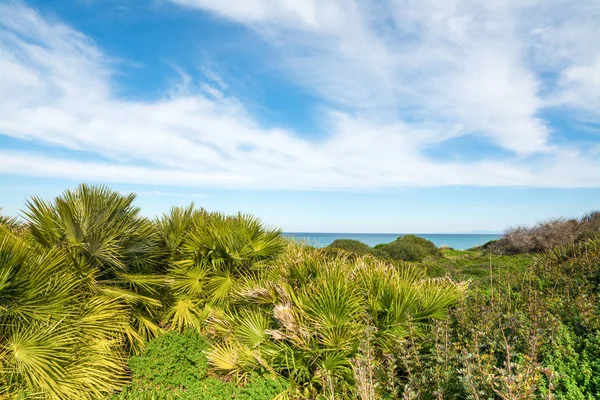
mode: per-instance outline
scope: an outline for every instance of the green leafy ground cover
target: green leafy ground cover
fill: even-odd
[[[149,398],[162,399],[237,399],[255,400],[271,399],[288,389],[288,383],[281,379],[261,376],[257,374],[251,377],[245,385],[239,385],[232,381],[224,381],[215,376],[211,376],[206,355],[209,345],[207,339],[195,331],[187,330],[181,333],[177,332],[168,332],[154,339],[140,355],[133,356],[128,360],[132,375],[132,383],[112,399],[145,399]]]

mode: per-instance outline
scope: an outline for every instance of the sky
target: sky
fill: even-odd
[[[600,206],[600,3],[596,0],[364,0],[86,0],[0,1],[0,206],[3,214],[18,215],[31,194],[49,199],[82,182],[108,185],[122,192],[138,192],[137,205],[150,217],[193,201],[197,206],[228,213],[240,211],[255,214],[269,224],[291,232],[449,233],[460,232],[495,232],[552,217],[575,217]]]

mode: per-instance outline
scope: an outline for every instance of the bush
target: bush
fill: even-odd
[[[414,335],[422,335],[432,321],[445,318],[449,307],[463,296],[466,286],[447,279],[429,279],[419,267],[408,265],[397,266],[371,257],[348,257],[344,254],[334,259],[326,251],[291,245],[288,251],[281,256],[262,281],[249,281],[249,287],[239,292],[237,299],[211,318],[212,327],[217,334],[215,342],[208,354],[209,364],[229,377],[242,380],[250,373],[257,371],[274,371],[290,381],[292,398],[313,399],[323,398],[350,399],[358,397],[358,393],[372,392],[395,376],[390,360],[409,334],[408,323],[418,318],[419,328],[411,330]],[[379,382],[373,371],[379,368],[389,371],[389,375]]]
[[[541,252],[559,246],[574,244],[600,235],[600,210],[588,213],[579,219],[571,219],[557,218],[544,221],[538,223],[532,227],[522,226],[513,227],[507,230],[502,238],[491,244],[493,252],[504,254],[514,254],[532,252]]]
[[[524,399],[528,398],[589,400],[600,398],[600,313],[597,296],[600,291],[600,240],[589,240],[582,243],[554,249],[537,256],[527,270],[520,273],[504,274],[500,280],[494,268],[494,284],[484,289],[479,287],[453,309],[449,321],[438,322],[424,342],[412,343],[412,338],[398,353],[398,370],[402,372],[396,386],[403,388],[402,394],[404,399],[458,399],[473,398]]]
[[[130,357],[129,363],[134,379],[139,380],[144,386],[155,387],[184,388],[206,377],[207,362],[203,352],[208,346],[207,341],[199,334],[193,331],[186,331],[181,334],[171,332],[163,334],[152,341],[142,355]]]
[[[365,255],[367,254],[382,258],[389,258],[389,254],[383,250],[378,248],[374,248],[357,240],[347,239],[337,239],[326,248],[331,249],[339,249],[343,250],[360,255]]]
[[[208,341],[196,331],[187,330],[182,333],[172,332],[166,333],[151,341],[146,349],[141,355],[131,357],[129,364],[132,374],[132,384],[124,390],[116,399],[144,400],[149,399],[186,399],[203,400],[233,398],[250,400],[255,399],[270,399],[287,389],[287,383],[282,380],[252,374],[245,386],[237,386],[232,382],[225,382],[209,375],[205,351],[209,345]]]
[[[388,244],[383,244],[375,246],[375,248],[383,251],[388,254],[390,258],[405,261],[423,261],[427,256],[440,257],[442,256],[442,252],[430,241],[414,235],[405,235]]]

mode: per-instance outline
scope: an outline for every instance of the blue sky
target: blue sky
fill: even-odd
[[[77,0],[73,1],[5,1],[0,4],[0,204],[5,214],[17,215],[25,199],[33,193],[49,199],[79,182],[104,183],[124,192],[136,191],[145,214],[152,216],[191,201],[213,210],[250,212],[288,231],[395,232],[452,232],[497,231],[519,223],[530,223],[552,216],[575,216],[600,207],[600,4],[594,0],[490,0],[401,0],[395,1],[235,0]]]

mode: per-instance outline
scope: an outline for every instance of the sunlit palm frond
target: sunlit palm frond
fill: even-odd
[[[159,240],[159,245],[164,253],[163,255],[173,260],[177,260],[181,252],[181,248],[188,233],[193,226],[199,224],[203,216],[207,214],[204,210],[196,210],[192,202],[188,207],[174,207],[168,212],[156,219],[155,223],[157,228]]]
[[[436,278],[434,279],[426,279],[418,287],[418,291],[420,303],[417,312],[410,316],[414,321],[418,321],[426,319],[436,319],[440,320],[447,317],[449,307],[463,297],[467,287],[467,283],[458,284],[448,278]]]
[[[155,307],[159,307],[162,305],[161,301],[155,298],[136,293],[137,292],[115,286],[98,286],[98,292],[110,298],[114,299],[121,300],[125,303],[130,305],[141,304]]]
[[[65,254],[64,266],[68,266],[80,279],[81,289],[85,294],[93,296],[100,293],[110,298],[118,300],[129,307],[131,313],[135,307],[140,307],[152,314],[151,309],[161,307],[159,288],[164,282],[161,278],[152,274],[159,259],[156,253],[157,232],[155,226],[148,220],[140,216],[140,209],[133,205],[135,194],[123,194],[103,186],[95,186],[82,184],[73,190],[67,190],[50,202],[34,197],[27,202],[24,214],[33,240],[48,251],[59,251]],[[147,331],[126,335],[143,337],[147,336]],[[148,324],[137,324],[143,331]]]
[[[255,348],[264,342],[268,337],[267,331],[271,326],[271,322],[269,316],[261,310],[257,309],[244,309],[235,314],[233,324],[234,330],[234,334],[238,341],[251,349]]]
[[[173,303],[168,310],[165,317],[166,322],[168,322],[172,329],[182,331],[187,328],[196,329],[200,329],[203,321],[207,318],[211,311],[210,307],[202,307],[198,301],[188,297],[178,297]]]
[[[221,303],[233,292],[235,284],[235,279],[232,275],[228,274],[221,275],[214,275],[207,279],[206,287],[208,295],[208,299],[210,303],[215,304]]]
[[[81,282],[68,266],[67,258],[61,248],[43,251],[23,238],[5,234],[0,228],[0,307],[3,311],[0,315],[0,374],[3,388],[0,392],[4,396],[32,396],[45,399],[96,398],[104,396],[116,389],[124,377],[124,358],[121,352],[122,344],[120,339],[126,323],[126,314],[121,305],[101,298],[91,298],[80,292]],[[74,370],[88,365],[84,373],[74,375]]]
[[[207,357],[209,362],[216,370],[225,372],[228,375],[236,378],[239,380],[243,380],[253,371],[260,367],[260,364],[248,348],[236,342],[226,341],[225,342],[213,344],[207,352]]]
[[[204,263],[200,263],[191,267],[176,266],[170,269],[167,276],[170,282],[171,287],[174,293],[190,296],[200,296],[204,291],[207,279],[206,278],[210,273],[210,272]]]
[[[240,214],[236,216],[229,217],[219,214],[210,214],[200,224],[196,224],[191,230],[183,247],[184,251],[210,261],[221,268],[239,270],[244,270],[261,261],[273,258],[282,252],[285,243],[281,236],[281,231],[264,227],[260,221],[252,216]]]

